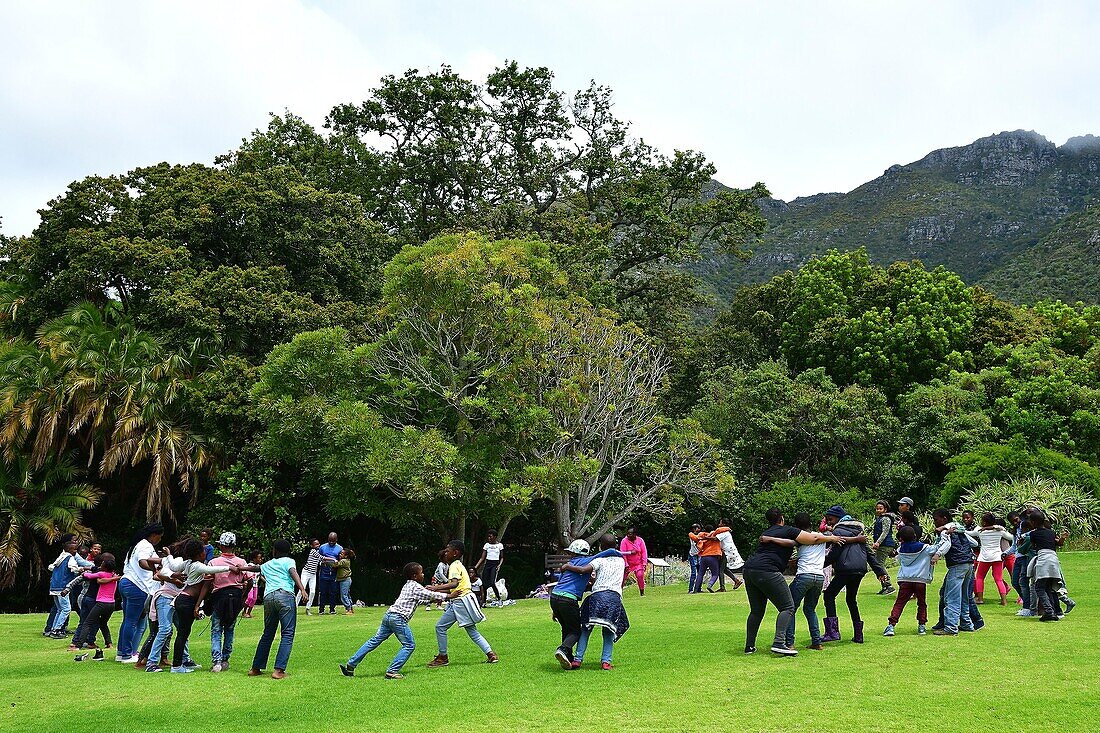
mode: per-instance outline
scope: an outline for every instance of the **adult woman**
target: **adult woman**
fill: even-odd
[[[787,656],[797,655],[797,651],[786,644],[786,633],[794,614],[794,605],[790,590],[783,575],[793,553],[793,544],[771,542],[770,538],[793,541],[799,544],[812,545],[827,543],[843,544],[844,539],[816,534],[785,525],[784,516],[778,508],[771,508],[766,512],[765,517],[770,526],[763,534],[756,553],[748,559],[744,567],[744,581],[750,609],[747,621],[745,653],[750,654],[756,651],[756,638],[769,601],[779,610],[771,652]]]
[[[636,528],[632,526],[627,531],[620,544],[620,551],[624,556],[626,567],[624,572],[622,584],[624,588],[626,581],[631,574],[635,577],[639,590],[640,596],[644,596],[645,584],[645,572],[648,561],[648,551],[644,540],[638,536]]]
[[[721,544],[712,534],[714,528],[710,525],[705,525],[701,533],[688,535],[699,544],[699,569],[692,589],[693,593],[701,592],[704,575],[709,572],[711,577],[707,587],[708,592],[713,592],[713,585],[721,578],[721,559],[723,555]]]
[[[823,642],[840,641],[839,624],[836,609],[836,599],[841,590],[845,590],[846,600],[853,624],[853,643],[864,643],[863,630],[864,625],[859,612],[857,595],[859,586],[870,564],[880,581],[888,579],[885,569],[876,557],[866,549],[863,524],[849,516],[842,507],[834,505],[826,512],[826,518],[833,534],[846,540],[842,546],[832,548],[826,558],[826,563],[834,568],[833,579],[823,595],[827,614],[825,620],[826,634],[822,638]]]
[[[264,628],[248,676],[259,676],[267,664],[276,629],[281,627],[281,638],[277,653],[272,677],[277,680],[286,677],[285,671],[289,661],[296,627],[296,612],[295,589],[303,595],[308,595],[299,576],[293,559],[289,557],[291,544],[283,538],[275,542],[273,548],[273,558],[259,567],[265,584],[264,607]]]
[[[494,595],[494,603],[500,603],[501,599],[497,584],[498,574],[503,563],[504,545],[500,543],[496,531],[490,530],[487,534],[487,541],[483,546],[481,557],[475,565],[475,569],[481,576],[483,582],[479,600],[483,606],[486,605],[488,589],[492,588]]]
[[[118,638],[116,660],[123,663],[134,663],[138,661],[138,651],[146,628],[149,598],[161,586],[152,576],[161,562],[155,548],[163,537],[164,529],[160,523],[149,523],[135,536],[133,544],[125,559],[124,571],[118,587],[123,599],[122,607],[123,619]]]

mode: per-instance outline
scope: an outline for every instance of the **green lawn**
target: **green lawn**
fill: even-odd
[[[76,664],[62,642],[40,637],[44,616],[0,616],[0,732],[209,730],[219,733],[261,730],[339,731],[534,730],[687,730],[701,727],[751,731],[836,730],[855,725],[860,731],[1011,730],[1036,726],[1061,732],[1090,730],[1100,697],[1100,552],[1064,554],[1064,568],[1079,609],[1060,624],[1015,618],[1016,606],[985,605],[986,629],[956,638],[918,637],[911,603],[894,639],[880,637],[892,598],[875,597],[876,582],[868,582],[860,604],[868,624],[868,642],[861,647],[845,640],[820,652],[803,651],[796,659],[776,658],[766,652],[743,656],[745,593],[687,596],[682,585],[655,589],[643,600],[632,587],[625,594],[632,629],[615,648],[615,670],[598,669],[598,643],[590,654],[587,669],[564,673],[551,656],[559,638],[545,601],[524,601],[505,609],[487,609],[488,620],[480,627],[503,661],[492,667],[456,626],[452,631],[450,667],[428,671],[424,666],[436,651],[432,627],[438,614],[418,611],[412,625],[419,644],[402,681],[384,681],[381,675],[396,646],[392,640],[365,659],[355,679],[342,678],[336,666],[374,632],[384,608],[373,608],[350,617],[301,617],[287,680],[246,677],[262,620],[240,621],[233,671],[222,674],[160,675],[152,677],[113,662]],[[191,644],[195,658],[209,668],[209,640],[205,622]],[[762,628],[760,647],[765,647],[775,618],[771,610]],[[806,645],[804,621],[799,626],[798,646]],[[851,635],[841,604],[843,637]]]

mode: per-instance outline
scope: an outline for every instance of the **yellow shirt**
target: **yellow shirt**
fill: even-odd
[[[457,579],[459,581],[456,589],[460,596],[464,596],[472,592],[472,585],[467,570],[460,560],[456,560],[450,564],[448,571],[448,579],[453,580]]]

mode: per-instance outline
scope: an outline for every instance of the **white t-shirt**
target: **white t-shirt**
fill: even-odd
[[[589,564],[593,569],[594,580],[591,593],[610,590],[622,595],[622,586],[626,568],[625,560],[620,557],[594,558]]]
[[[156,551],[152,544],[146,539],[141,539],[134,548],[125,565],[123,576],[147,594],[153,594],[159,589],[161,584],[153,579],[153,571],[144,569],[139,565],[140,561],[157,557]]]
[[[798,549],[797,566],[797,574],[808,574],[823,575],[827,549],[827,544],[818,544],[816,545],[799,545]]]
[[[483,548],[486,553],[486,561],[499,561],[502,552],[504,547],[500,542],[491,544],[489,543],[484,544]]]
[[[722,532],[715,537],[719,542],[726,560],[728,569],[736,569],[742,567],[745,563],[738,550],[730,532]]]

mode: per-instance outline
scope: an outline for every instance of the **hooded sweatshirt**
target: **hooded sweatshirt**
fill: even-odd
[[[826,559],[826,565],[832,565],[837,576],[866,575],[869,563],[878,577],[886,574],[885,569],[875,556],[868,552],[866,544],[851,543],[843,545],[832,545]],[[864,524],[845,515],[833,528],[833,534],[840,537],[854,537],[865,534]]]
[[[899,548],[898,559],[900,566],[897,576],[898,582],[906,582],[928,584],[933,581],[933,559],[946,553],[951,547],[950,535],[943,534],[936,544],[931,545],[916,541],[902,543]]]

